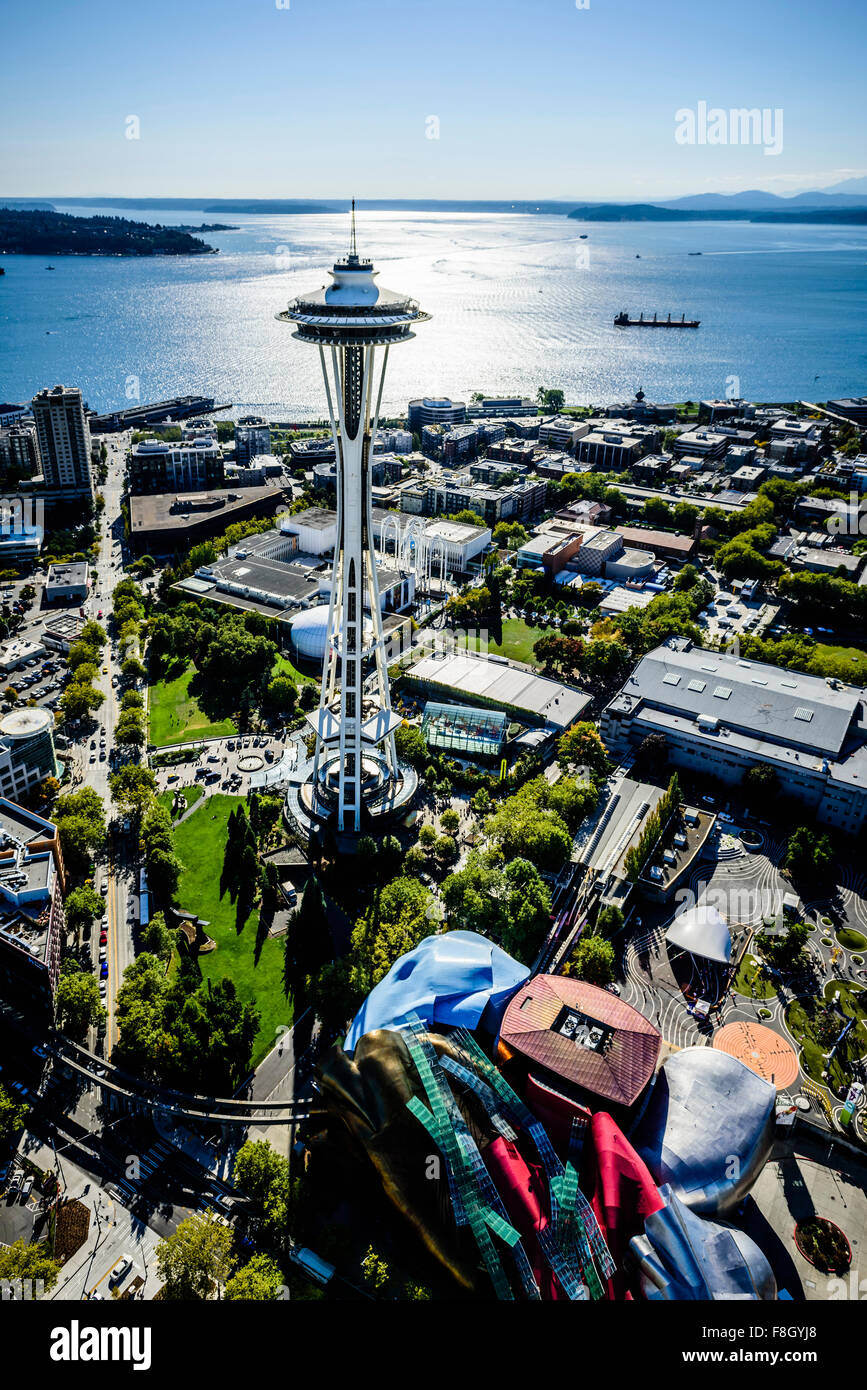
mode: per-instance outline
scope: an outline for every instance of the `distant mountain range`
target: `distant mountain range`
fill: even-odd
[[[805,208],[849,208],[867,205],[867,194],[814,191],[785,197],[760,190],[749,190],[733,194],[712,193],[693,195],[671,200],[661,200],[654,205],[665,208],[702,211],[737,209],[749,211],[775,211],[788,212]]]

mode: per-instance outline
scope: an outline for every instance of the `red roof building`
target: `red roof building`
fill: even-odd
[[[541,1069],[573,1092],[616,1106],[627,1107],[635,1103],[655,1071],[661,1044],[659,1031],[633,1007],[606,990],[579,980],[553,975],[536,975],[515,992],[504,1015],[498,1043],[502,1060],[519,1059],[534,1069]]]

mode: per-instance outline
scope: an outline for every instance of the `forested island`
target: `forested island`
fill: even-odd
[[[800,223],[849,224],[861,225],[867,222],[867,207],[799,207],[793,210],[783,208],[770,210],[741,208],[690,209],[646,204],[585,204],[568,213],[568,218],[589,222],[644,222],[653,221],[700,222],[732,220],[760,223],[778,223],[792,225]]]
[[[133,221],[118,217],[104,216],[82,217],[54,212],[0,208],[0,254],[149,256],[215,254],[215,248],[180,228]]]

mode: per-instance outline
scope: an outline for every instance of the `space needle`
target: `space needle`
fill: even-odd
[[[376,437],[390,346],[412,338],[414,326],[430,319],[410,297],[378,286],[372,261],[358,255],[353,198],[349,254],[333,264],[331,285],[298,296],[278,318],[295,326],[294,338],[318,346],[336,458],[337,528],[329,602],[326,649],[319,708],[307,717],[315,733],[315,750],[306,808],[314,818],[326,819],[335,814],[338,831],[360,831],[363,811],[373,814],[391,809],[400,798],[400,773],[393,734],[401,721],[391,708],[372,526],[370,465]]]

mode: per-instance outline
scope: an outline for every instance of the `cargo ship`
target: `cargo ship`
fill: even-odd
[[[700,324],[700,320],[686,320],[683,315],[680,320],[672,319],[670,314],[665,318],[659,318],[657,314],[647,318],[642,314],[637,318],[630,318],[625,310],[614,317],[614,325],[621,327],[631,327],[635,326],[646,327],[677,328],[697,328]]]

